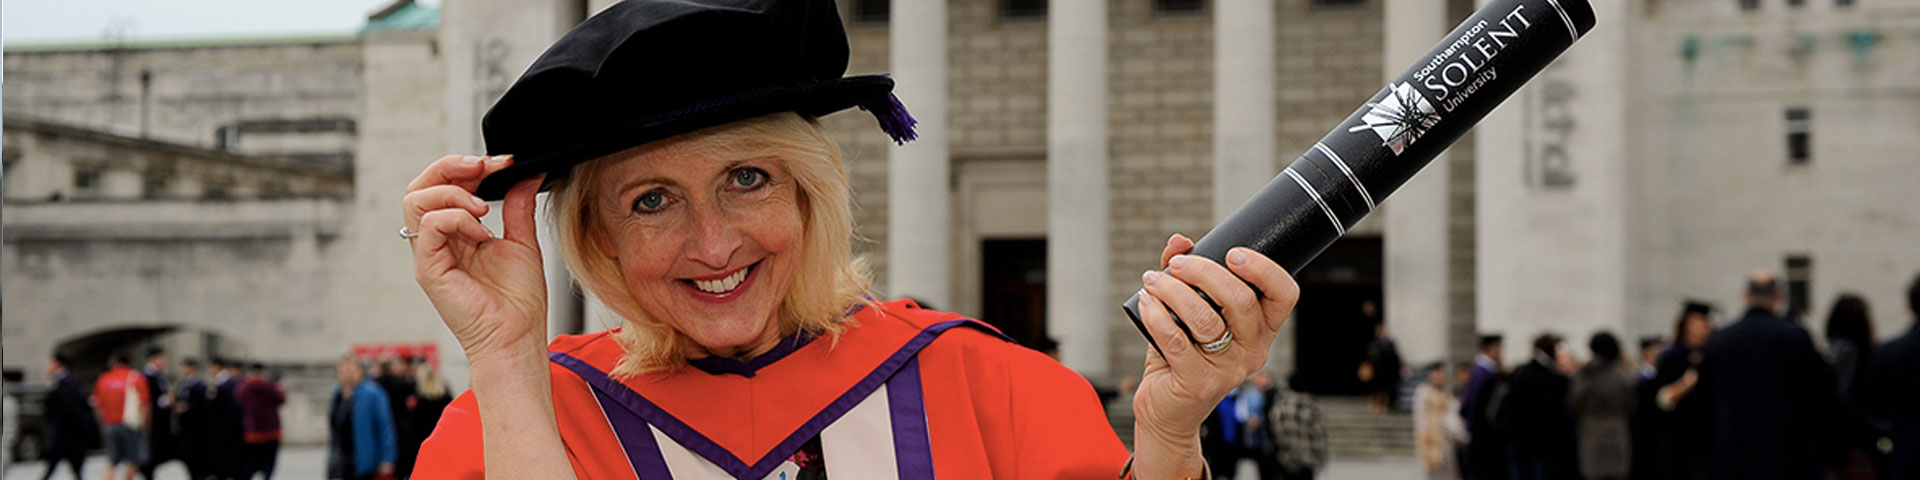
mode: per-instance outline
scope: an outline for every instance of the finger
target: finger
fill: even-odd
[[[521,181],[512,186],[506,194],[503,204],[503,218],[505,238],[510,241],[530,245],[537,245],[535,213],[536,195],[546,175],[542,174]]]
[[[1164,248],[1160,260],[1160,269],[1168,269],[1169,261],[1173,256],[1185,253],[1191,250],[1194,244],[1192,240],[1181,234],[1176,233],[1169,237],[1167,244]]]
[[[1177,255],[1170,260],[1168,274],[1198,288],[1219,307],[1228,326],[1240,337],[1250,339],[1261,327],[1260,322],[1265,315],[1257,296],[1247,284],[1226,268],[1210,259],[1194,255]],[[1212,337],[1199,337],[1203,341]]]
[[[419,218],[426,213],[431,211],[452,208],[463,209],[476,218],[485,216],[489,209],[487,204],[469,191],[454,185],[435,185],[408,192],[403,199],[404,223],[410,230],[419,230]]]
[[[1164,304],[1152,294],[1141,295],[1140,312],[1142,322],[1160,347],[1161,355],[1169,368],[1178,371],[1192,371],[1197,362],[1205,361],[1196,357],[1196,350],[1177,325]],[[1153,360],[1148,360],[1148,366],[1152,365]]]
[[[1237,247],[1230,250],[1227,256],[1227,267],[1236,275],[1263,293],[1258,300],[1267,316],[1265,327],[1272,331],[1276,331],[1291,313],[1300,295],[1299,287],[1291,275],[1268,257],[1256,251],[1243,247]]]
[[[1184,323],[1191,335],[1189,342],[1208,343],[1222,338],[1227,328],[1222,318],[1192,287],[1178,278],[1156,271],[1150,271],[1142,276],[1147,292],[1170,306],[1173,314],[1178,316],[1177,321]]]
[[[417,259],[454,244],[476,244],[493,238],[492,233],[481,224],[478,218],[461,209],[442,209],[428,212],[420,218],[420,236],[412,240]]]
[[[430,186],[445,184],[459,186],[462,190],[473,191],[485,177],[511,164],[512,160],[510,155],[484,157],[468,155],[450,155],[444,156],[432,163],[409,183],[408,192]]]

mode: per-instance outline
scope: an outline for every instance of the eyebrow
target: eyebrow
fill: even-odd
[[[640,186],[655,183],[670,185],[678,185],[678,183],[667,177],[658,175],[637,178],[620,184],[614,191],[616,197],[620,197]],[[729,161],[722,168],[723,175],[749,163],[760,161],[777,161],[780,157],[776,155],[758,155]]]

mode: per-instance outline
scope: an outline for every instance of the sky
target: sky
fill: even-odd
[[[88,42],[106,40],[108,31],[124,31],[126,40],[136,40],[354,32],[364,24],[367,15],[388,4],[393,0],[0,0],[0,40],[9,43]],[[439,1],[422,1],[433,5]]]

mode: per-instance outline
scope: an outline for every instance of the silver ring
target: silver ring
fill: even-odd
[[[1218,340],[1206,344],[1200,345],[1201,350],[1208,354],[1218,354],[1225,351],[1230,345],[1233,339],[1233,334],[1229,328]]]
[[[416,237],[420,236],[420,233],[411,231],[407,227],[403,226],[399,230],[399,234],[401,238],[409,241]]]

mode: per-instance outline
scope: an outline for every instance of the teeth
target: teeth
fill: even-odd
[[[734,274],[724,278],[716,280],[697,280],[693,281],[696,288],[704,292],[718,294],[729,293],[739,286],[751,269],[751,266],[740,270]]]

